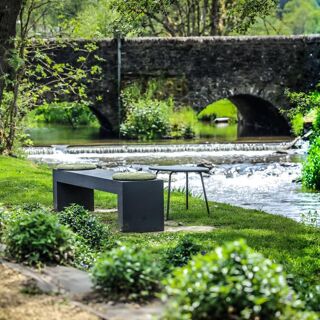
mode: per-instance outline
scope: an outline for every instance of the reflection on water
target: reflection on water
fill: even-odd
[[[101,138],[99,128],[85,127],[74,129],[68,126],[60,125],[40,125],[35,128],[30,128],[26,131],[30,136],[33,141],[35,146],[48,146],[61,144],[66,145],[90,145],[113,144],[128,144],[137,143],[136,141],[129,140],[121,140],[110,137]],[[289,140],[291,137],[261,137],[239,138],[237,136],[237,125],[213,125],[202,123],[198,123],[199,138],[187,140],[188,143],[221,142],[235,142],[239,141],[243,142],[258,141],[280,141]],[[138,143],[166,144],[182,144],[187,142],[185,140],[160,140],[162,141],[140,142]]]

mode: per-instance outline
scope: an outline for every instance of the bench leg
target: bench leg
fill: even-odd
[[[62,183],[54,181],[54,209],[57,211],[62,211],[66,207],[72,204],[77,204],[82,206],[86,209],[90,211],[94,211],[94,190]]]
[[[120,230],[124,232],[155,232],[164,230],[164,209],[163,186],[163,181],[159,180],[153,181],[129,182],[123,184],[122,192],[118,196],[118,211]]]

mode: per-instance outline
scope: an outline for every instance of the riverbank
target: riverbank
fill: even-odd
[[[290,219],[255,210],[248,210],[220,203],[210,202],[211,216],[207,216],[205,206],[201,198],[191,198],[190,209],[186,212],[184,204],[185,199],[182,193],[174,193],[172,199],[172,219],[177,223],[188,226],[215,226],[215,231],[203,233],[190,233],[191,237],[209,250],[222,243],[242,238],[246,239],[248,245],[275,261],[284,265],[285,270],[289,273],[304,280],[308,285],[319,283],[320,277],[320,230],[312,227],[308,227]],[[51,169],[45,166],[39,166],[27,160],[0,156],[0,202],[7,207],[25,204],[29,205],[37,203],[52,208],[52,186]],[[135,244],[139,246],[151,248],[155,253],[173,245],[186,233],[175,233],[135,234],[123,234],[117,233],[117,238],[125,243]],[[105,209],[116,208],[116,197],[110,194],[97,192],[96,197],[96,207]],[[96,213],[105,222],[116,228],[117,214],[113,212],[101,210]]]

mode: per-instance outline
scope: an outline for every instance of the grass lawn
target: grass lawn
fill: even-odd
[[[217,227],[214,231],[205,233],[191,233],[190,236],[209,250],[219,244],[237,239],[244,238],[251,247],[279,263],[283,264],[288,273],[301,276],[311,283],[319,283],[320,277],[320,230],[315,228],[302,225],[290,219],[265,213],[261,211],[244,209],[220,203],[210,203],[211,217],[207,216],[204,202],[197,198],[192,198],[190,202],[190,209],[186,212],[184,195],[175,192],[172,198],[171,217],[176,221],[186,225],[204,225]],[[9,207],[15,205],[39,203],[52,208],[52,183],[51,170],[44,166],[38,166],[26,160],[4,157],[0,157],[0,203]],[[123,234],[118,233],[119,239],[125,243],[134,243],[139,246],[148,247],[156,253],[169,246],[174,246],[185,233]],[[110,194],[97,192],[96,197],[96,206],[103,208],[116,208],[116,197]],[[102,220],[116,227],[116,213],[98,213]]]

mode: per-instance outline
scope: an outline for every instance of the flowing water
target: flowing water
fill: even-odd
[[[215,164],[210,174],[204,178],[209,200],[228,203],[247,208],[259,209],[270,213],[282,215],[298,220],[301,214],[317,210],[320,202],[320,193],[311,193],[303,192],[299,180],[301,173],[301,161],[305,155],[307,149],[307,145],[301,145],[299,149],[286,150],[290,142],[269,142],[267,143],[225,143],[153,144],[133,144],[127,145],[112,144],[97,146],[80,146],[54,145],[50,147],[35,147],[26,149],[29,159],[38,162],[50,164],[65,163],[94,163],[102,167],[111,168],[115,170],[127,170],[148,169],[148,165],[179,164],[193,165],[205,162]],[[199,177],[195,174],[190,176],[190,189],[195,194],[201,194],[201,183]],[[173,187],[182,190],[185,186],[184,173],[174,175]],[[160,174],[159,177],[166,180],[168,174]]]

